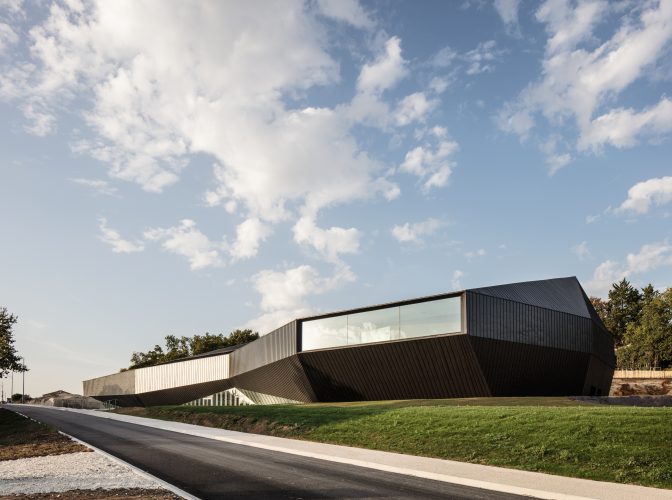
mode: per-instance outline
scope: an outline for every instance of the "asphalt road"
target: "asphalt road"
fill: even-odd
[[[343,464],[202,438],[74,412],[61,411],[25,405],[20,408],[20,412],[57,428],[113,455],[202,499],[301,499],[348,498],[355,499],[382,498],[519,499],[523,497]]]

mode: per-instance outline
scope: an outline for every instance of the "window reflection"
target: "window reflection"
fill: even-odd
[[[398,306],[364,312],[306,321],[302,322],[302,351],[359,344],[461,332],[461,296],[401,306]]]
[[[349,345],[362,343],[377,342],[391,340],[399,338],[399,322],[398,307],[382,309],[348,315],[348,335],[347,339]]]
[[[304,322],[302,326],[302,350],[318,349],[332,347],[347,345],[347,316],[339,316]]]
[[[458,332],[461,331],[461,304],[459,296],[451,298],[434,301],[418,303],[400,307],[400,338],[409,338]]]

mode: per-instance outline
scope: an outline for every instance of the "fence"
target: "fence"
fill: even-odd
[[[614,373],[614,379],[651,379],[672,378],[672,370],[616,370]]]

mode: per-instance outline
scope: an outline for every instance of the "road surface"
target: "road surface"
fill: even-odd
[[[254,499],[399,498],[502,499],[519,499],[524,497],[376,470],[202,438],[79,413],[26,405],[16,409],[22,413],[43,422],[111,454],[197,497],[204,499]]]

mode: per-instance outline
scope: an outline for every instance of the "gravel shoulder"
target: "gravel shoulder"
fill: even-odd
[[[74,441],[50,427],[0,407],[0,499],[50,499],[54,498],[83,499],[114,499],[118,498],[152,500],[165,500],[179,498],[150,478],[138,474],[133,469]]]

